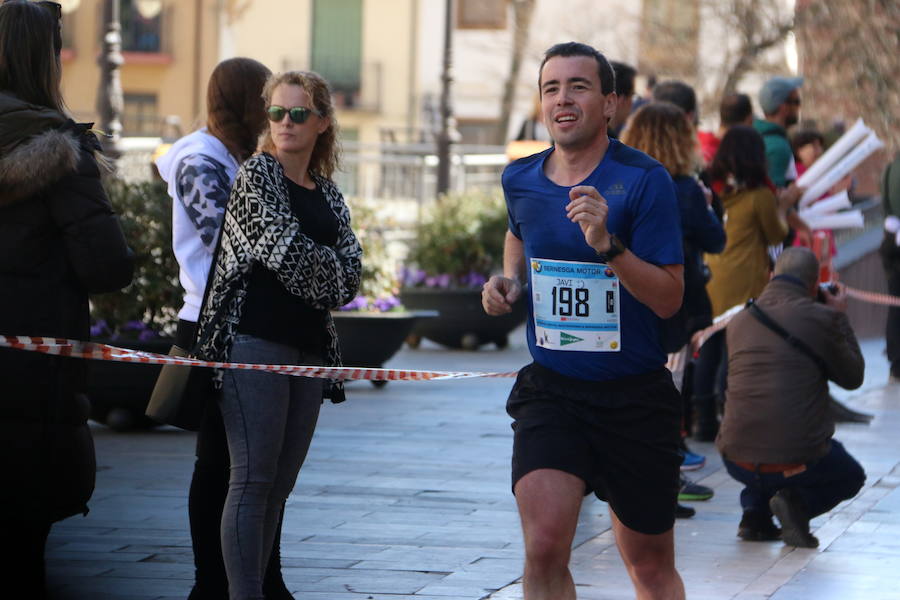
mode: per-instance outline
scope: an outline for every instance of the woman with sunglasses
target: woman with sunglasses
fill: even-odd
[[[133,270],[133,257],[101,184],[98,163],[99,143],[86,125],[74,123],[67,115],[60,90],[59,31],[58,8],[51,3],[6,2],[0,5],[0,331],[4,334],[89,339],[89,294],[114,291],[129,284]],[[84,360],[6,349],[0,351],[0,471],[4,475],[0,503],[0,530],[7,552],[0,568],[4,597],[45,599],[43,551],[52,523],[73,515],[87,513],[87,502],[93,492],[96,468],[92,438],[87,424],[86,365]]]
[[[350,226],[349,210],[331,178],[338,161],[337,128],[328,83],[314,72],[289,72],[269,78],[263,93],[270,125],[264,135],[261,153],[243,163],[234,183],[225,216],[219,250],[207,298],[200,315],[197,356],[208,360],[271,364],[340,365],[338,342],[330,311],[353,299],[359,285],[361,248]],[[344,389],[336,382],[251,371],[224,370],[220,403],[231,461],[229,488],[221,525],[223,556],[232,600],[263,599],[262,576],[284,504],[293,487],[310,444],[323,397],[342,402]]]
[[[180,280],[184,289],[184,304],[180,310],[175,345],[186,352],[192,347],[204,293],[232,184],[241,164],[255,152],[267,122],[262,90],[271,72],[264,65],[250,58],[232,58],[222,62],[214,69],[207,86],[207,119],[206,126],[180,139],[156,161],[160,176],[168,185],[168,191],[173,200],[173,248],[180,267]],[[228,485],[229,455],[220,409],[214,398],[207,398],[197,436],[196,460],[190,488],[188,507],[195,567],[195,581],[188,600],[220,600],[227,597],[228,584],[222,557],[220,529]],[[279,525],[265,572],[263,587],[267,600],[288,600],[292,598],[282,579],[280,561],[280,529]]]

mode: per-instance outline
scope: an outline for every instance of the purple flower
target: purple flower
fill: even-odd
[[[396,307],[400,305],[400,300],[395,296],[390,296],[388,297],[382,297],[375,300],[374,305],[377,310],[381,312],[387,312]]]
[[[433,276],[429,276],[425,278],[425,285],[428,287],[445,289],[450,287],[451,281],[451,276],[445,273]]]
[[[143,331],[149,328],[147,326],[143,321],[132,320],[125,323],[121,328],[124,331]]]
[[[90,337],[98,337],[105,334],[109,334],[109,329],[106,320],[101,319],[95,322],[90,328]]]
[[[152,330],[148,328],[142,330],[139,335],[137,339],[140,341],[148,341],[156,338],[157,334]]]
[[[399,278],[403,286],[412,287],[423,284],[426,280],[426,272],[422,269],[402,267],[399,274]]]
[[[358,295],[351,301],[345,305],[338,310],[345,311],[364,310],[368,305],[368,298],[362,295]]]
[[[482,274],[475,271],[472,271],[463,278],[462,283],[471,287],[480,287],[487,281],[486,277]]]

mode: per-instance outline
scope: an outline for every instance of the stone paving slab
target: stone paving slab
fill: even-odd
[[[393,382],[379,390],[363,382],[348,385],[348,403],[324,406],[307,462],[287,506],[282,547],[285,580],[295,596],[306,600],[516,600],[521,599],[522,540],[515,503],[508,486],[512,433],[503,407],[512,379],[414,383]],[[871,426],[841,425],[837,435],[866,468],[869,478],[862,494],[812,523],[823,544],[818,550],[791,550],[778,543],[745,544],[736,538],[739,484],[729,479],[710,444],[693,445],[708,456],[708,465],[691,477],[717,490],[713,500],[696,504],[697,517],[676,523],[677,560],[691,599],[794,600],[813,598],[896,598],[900,583],[900,386],[887,387],[880,341],[863,344],[869,364],[865,393],[841,397],[854,407],[877,414]],[[194,435],[169,428],[120,435],[98,425],[94,429],[99,468],[97,486],[87,518],[76,517],[54,525],[48,547],[48,572],[58,600],[184,600],[192,586],[193,564],[187,517],[187,493],[192,469]],[[584,600],[633,598],[633,591],[616,550],[605,505],[589,497],[582,508],[572,561],[579,597]],[[520,335],[513,334],[508,350],[483,349],[476,353],[443,350],[426,342],[418,351],[404,349],[388,366],[441,369],[513,370],[529,361]]]

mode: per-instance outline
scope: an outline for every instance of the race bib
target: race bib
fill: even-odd
[[[612,269],[605,264],[533,258],[530,262],[534,320],[537,345],[545,349],[568,351],[617,352],[621,350],[619,307],[620,284]]]

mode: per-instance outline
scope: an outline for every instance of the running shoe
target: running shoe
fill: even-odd
[[[682,456],[682,463],[680,467],[681,471],[691,471],[701,469],[705,464],[705,456],[692,452],[685,446],[679,450],[679,451]]]
[[[681,487],[678,496],[678,501],[704,501],[713,497],[714,493],[712,488],[695,483],[690,480],[683,475],[680,478]]]
[[[696,512],[694,508],[677,503],[676,506],[675,517],[680,519],[685,518],[690,518],[694,516]]]

